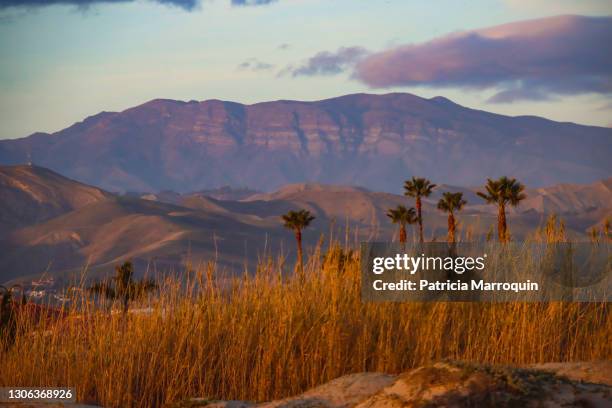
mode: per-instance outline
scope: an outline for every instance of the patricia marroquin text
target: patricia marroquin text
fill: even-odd
[[[609,246],[594,246],[588,243],[568,244],[533,244],[461,243],[450,245],[443,243],[431,243],[408,245],[381,243],[362,243],[362,301],[481,301],[494,302],[517,301],[610,301],[610,281]]]

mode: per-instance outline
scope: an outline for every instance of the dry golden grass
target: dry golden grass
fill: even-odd
[[[76,388],[79,401],[92,402],[114,407],[154,407],[196,396],[224,399],[267,400],[294,394],[347,373],[366,371],[400,372],[427,362],[448,358],[480,362],[522,364],[547,362],[610,359],[612,355],[612,322],[608,304],[537,303],[491,304],[461,303],[362,303],[360,297],[359,258],[335,246],[325,257],[316,252],[308,259],[305,281],[282,276],[281,267],[273,262],[260,264],[254,276],[222,280],[212,264],[189,274],[187,286],[174,279],[166,279],[159,297],[152,301],[150,313],[131,313],[126,317],[86,305],[67,311],[69,316],[58,321],[35,322],[30,319],[21,319],[19,333],[12,347],[1,352],[0,386],[71,386]]]

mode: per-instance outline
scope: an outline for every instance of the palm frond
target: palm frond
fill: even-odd
[[[392,223],[401,224],[405,225],[406,224],[411,224],[415,223],[417,219],[416,212],[414,208],[407,208],[399,204],[396,208],[389,209],[386,215],[391,219]]]
[[[405,195],[412,197],[427,197],[431,194],[433,190],[437,185],[432,183],[429,179],[423,178],[412,177],[410,180],[406,180],[404,184]]]
[[[289,229],[296,230],[300,230],[308,227],[315,218],[309,211],[303,209],[298,211],[290,211],[286,214],[282,215],[281,217],[284,222],[284,226]]]
[[[477,192],[477,195],[482,198],[488,203],[498,203],[496,204],[504,205],[508,203],[514,207],[527,197],[524,193],[525,186],[519,182],[514,178],[510,178],[503,176],[496,180],[488,179],[485,188],[486,192]]]
[[[437,208],[443,211],[448,212],[452,212],[461,210],[466,203],[467,205],[467,201],[463,199],[463,193],[459,192],[455,193],[448,192],[444,192],[442,198],[438,201]]]

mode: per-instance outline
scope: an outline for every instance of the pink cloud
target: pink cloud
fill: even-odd
[[[452,34],[421,44],[405,45],[370,55],[357,63],[354,76],[373,88],[400,86],[461,87],[502,89],[489,101],[505,103],[521,99],[548,100],[553,94],[612,93],[612,53],[608,51],[612,40],[612,17],[559,16],[534,20],[518,22],[482,29]]]

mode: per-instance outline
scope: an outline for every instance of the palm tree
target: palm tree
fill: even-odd
[[[121,265],[117,265],[115,269],[116,273],[114,279],[114,285],[107,281],[103,282],[99,282],[94,284],[88,288],[89,292],[97,294],[112,300],[120,300],[122,304],[122,309],[124,314],[128,313],[129,302],[145,294],[158,288],[157,284],[151,280],[146,280],[134,281],[133,276],[134,270],[133,265],[130,261],[126,261]]]
[[[448,213],[448,243],[455,243],[455,235],[456,223],[454,215],[454,211],[460,211],[467,202],[463,198],[463,193],[459,192],[458,193],[444,192],[442,197],[439,201],[437,205],[438,209]]]
[[[407,239],[406,228],[406,224],[413,224],[417,221],[416,213],[414,208],[407,208],[399,204],[396,208],[389,209],[386,215],[389,217],[394,224],[399,224],[399,241],[401,244],[405,244]]]
[[[517,206],[526,196],[523,192],[526,187],[514,178],[510,178],[503,176],[497,180],[487,179],[487,183],[485,186],[486,192],[477,192],[478,196],[484,199],[487,203],[498,205],[498,238],[500,242],[507,242],[509,238],[506,219],[505,209],[506,205]]]
[[[302,210],[296,211],[290,211],[286,214],[282,215],[282,219],[285,227],[295,232],[295,234],[297,245],[297,263],[300,276],[303,274],[302,253],[302,230],[309,226],[310,224],[315,218],[308,210]]]
[[[424,178],[418,178],[412,177],[412,179],[405,181],[404,187],[406,196],[414,197],[418,223],[419,223],[419,237],[421,244],[423,241],[423,231],[422,208],[421,197],[428,197],[437,184],[433,184],[428,180]]]

